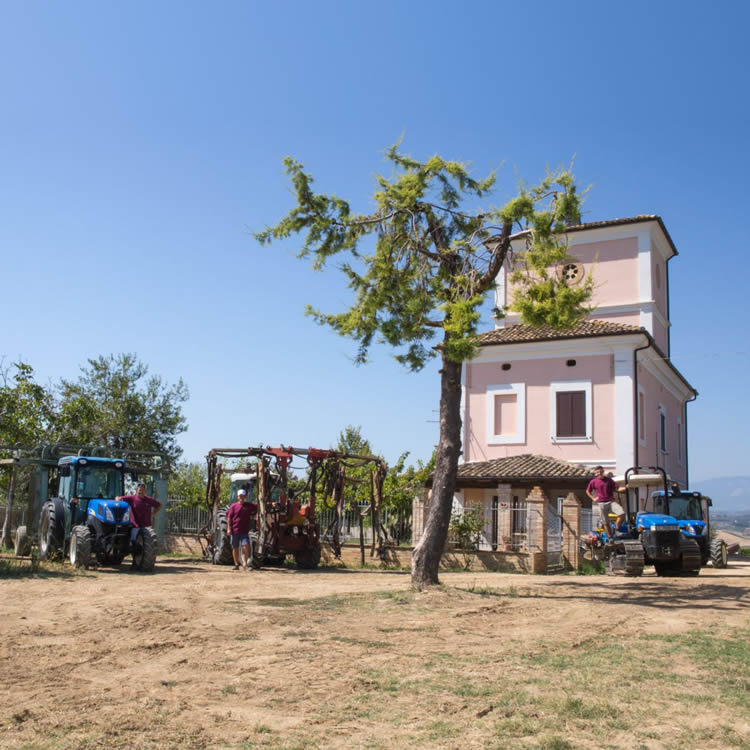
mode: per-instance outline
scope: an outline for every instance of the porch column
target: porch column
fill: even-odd
[[[512,537],[512,525],[511,510],[512,500],[511,485],[502,483],[497,485],[495,493],[498,499],[498,549],[504,549],[504,539]]]
[[[563,501],[562,516],[562,544],[563,562],[566,569],[578,570],[580,564],[580,557],[579,542],[581,530],[581,500],[571,491]]]
[[[527,531],[531,573],[545,573],[547,568],[547,532],[548,528],[547,515],[547,505],[548,499],[540,486],[534,486],[526,498],[527,510]]]

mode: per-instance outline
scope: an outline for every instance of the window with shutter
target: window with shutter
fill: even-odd
[[[550,383],[550,438],[552,442],[593,442],[593,388],[591,380],[570,381],[554,381]]]
[[[586,394],[582,391],[564,391],[556,393],[557,405],[557,437],[586,437]]]

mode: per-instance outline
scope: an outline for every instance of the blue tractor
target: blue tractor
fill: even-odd
[[[587,542],[594,550],[596,558],[605,561],[608,573],[617,575],[640,576],[645,565],[653,565],[658,576],[683,575],[698,575],[702,564],[701,550],[695,539],[682,532],[680,522],[670,512],[669,502],[658,502],[669,496],[667,473],[660,467],[631,467],[625,474],[624,508],[627,520],[617,530],[611,522],[597,530]],[[639,495],[640,487],[661,486],[662,490],[651,494],[652,503],[646,502],[646,507],[640,508]]]
[[[725,541],[719,538],[711,539],[709,509],[712,505],[712,499],[698,492],[673,488],[667,492],[663,490],[652,492],[646,507],[656,512],[668,514],[676,519],[682,534],[696,543],[700,551],[702,564],[706,565],[710,560],[714,568],[726,568],[728,563],[728,547]]]
[[[69,555],[73,567],[84,568],[95,560],[100,564],[119,565],[128,553],[132,552],[134,569],[146,571],[153,570],[156,559],[157,537],[152,527],[141,528],[131,546],[131,511],[127,502],[115,499],[124,494],[125,462],[121,459],[90,456],[64,456],[58,461],[59,487],[57,496],[49,499],[42,505],[39,523],[39,553],[42,560]]]

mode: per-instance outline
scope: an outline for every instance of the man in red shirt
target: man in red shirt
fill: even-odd
[[[249,564],[249,535],[252,517],[256,512],[257,506],[253,503],[247,501],[247,491],[241,488],[238,493],[238,500],[229,507],[227,514],[227,532],[230,536],[235,571],[239,569],[239,551],[240,545],[242,550],[243,567],[248,570]]]
[[[610,512],[617,514],[617,519],[615,529],[618,529],[625,519],[625,512],[621,505],[614,498],[614,494],[617,490],[613,478],[604,474],[603,466],[596,466],[596,475],[588,484],[586,494],[599,509],[601,524],[606,531],[608,536],[611,536],[611,529],[608,516]]]
[[[131,543],[135,541],[139,529],[148,527],[153,525],[152,510],[154,508],[154,516],[158,513],[162,506],[162,504],[154,498],[146,495],[146,485],[140,482],[137,486],[135,495],[123,496],[119,496],[114,499],[119,500],[123,500],[127,502],[131,509]]]

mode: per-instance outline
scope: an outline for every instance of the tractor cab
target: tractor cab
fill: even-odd
[[[66,512],[65,525],[67,530],[78,524],[85,524],[89,515],[103,523],[122,524],[130,522],[130,512],[128,503],[114,499],[124,494],[125,463],[121,459],[75,456],[64,456],[58,462],[60,478],[59,494]]]
[[[700,549],[703,565],[707,562],[711,554],[709,538],[709,508],[712,504],[712,500],[698,492],[675,489],[668,492],[655,492],[651,494],[649,501],[657,511],[668,513],[675,518],[683,535],[696,543]]]

